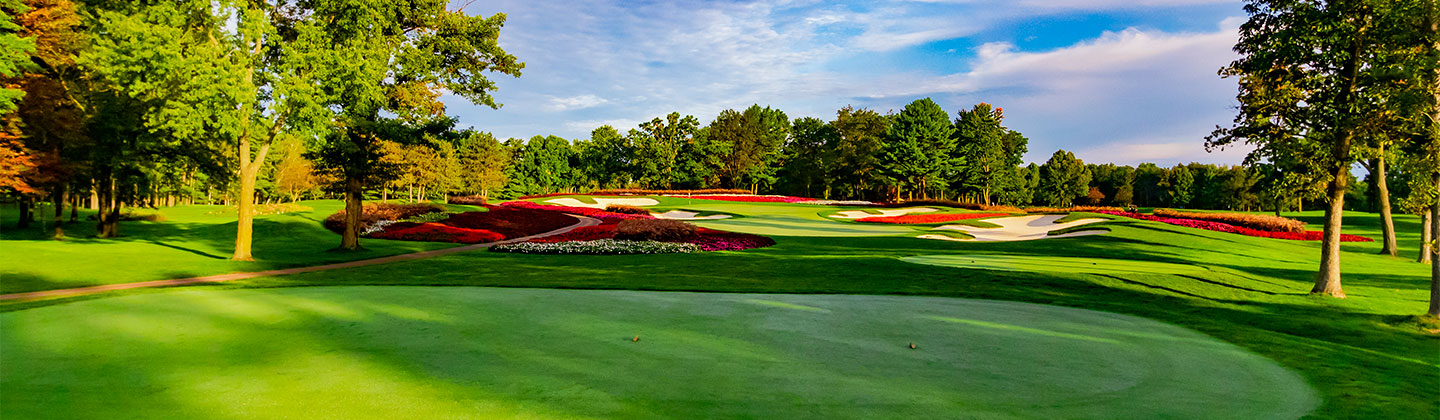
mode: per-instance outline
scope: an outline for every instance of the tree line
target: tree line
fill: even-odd
[[[0,189],[29,209],[39,201],[73,205],[88,195],[97,206],[100,236],[115,236],[120,207],[222,196],[239,207],[235,259],[250,259],[251,210],[256,200],[329,193],[343,195],[352,228],[366,197],[424,199],[460,193],[499,197],[616,187],[733,188],[835,199],[886,200],[932,198],[1015,205],[1103,204],[1277,211],[1317,207],[1325,209],[1325,232],[1315,292],[1340,297],[1339,236],[1344,208],[1366,208],[1381,212],[1384,253],[1395,255],[1394,209],[1425,214],[1427,243],[1440,234],[1440,157],[1440,9],[1435,0],[1249,1],[1236,50],[1242,57],[1220,71],[1239,83],[1237,118],[1208,137],[1206,147],[1255,146],[1242,167],[1088,164],[1061,149],[1043,163],[1023,164],[1029,139],[1004,125],[1004,110],[984,103],[950,114],[929,98],[916,100],[894,113],[845,106],[829,121],[811,117],[791,119],[781,110],[758,106],[722,112],[707,123],[675,111],[626,130],[601,126],[581,141],[549,136],[501,141],[482,131],[459,130],[438,99],[443,92],[496,108],[487,74],[518,76],[525,65],[498,46],[504,15],[469,16],[438,0],[308,0],[296,2],[249,0],[151,2],[119,0],[0,0],[0,106]],[[357,231],[345,229],[341,248],[359,248]],[[1358,164],[1368,173],[1363,183],[1351,174]]]

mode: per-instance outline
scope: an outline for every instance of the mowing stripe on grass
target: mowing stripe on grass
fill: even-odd
[[[1094,258],[1005,255],[965,255],[928,255],[905,257],[899,259],[911,263],[972,269],[1011,271],[1043,271],[1073,273],[1113,274],[1189,274],[1206,271],[1205,268],[1193,265],[1133,260]]]

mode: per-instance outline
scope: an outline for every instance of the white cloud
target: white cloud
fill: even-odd
[[[588,108],[602,105],[610,101],[592,94],[567,97],[552,97],[549,104],[546,108],[552,111],[567,111]]]
[[[519,80],[497,77],[497,99],[507,105],[497,112],[447,97],[449,108],[481,130],[584,138],[597,126],[609,124],[622,131],[672,111],[698,116],[703,124],[725,108],[742,108],[754,103],[779,107],[792,116],[833,117],[835,109],[847,105],[896,110],[917,97],[932,96],[952,113],[982,100],[1007,108],[1007,124],[1031,138],[1031,157],[1043,159],[1058,147],[1076,151],[1114,149],[1095,145],[1134,144],[1133,156],[1163,156],[1161,145],[1196,145],[1174,159],[1238,162],[1232,155],[1205,155],[1198,145],[1215,124],[1226,124],[1233,115],[1234,82],[1217,78],[1216,70],[1234,58],[1235,19],[1214,30],[1165,31],[1149,26],[1089,34],[1089,38],[1021,29],[1039,16],[1065,15],[1066,10],[1188,6],[1228,2],[1202,0],[1019,0],[1028,3],[972,1],[941,5],[899,1],[841,3],[800,0],[759,0],[742,3],[681,0],[640,5],[608,0],[562,4],[551,0],[501,0],[471,6],[474,13],[506,12],[510,17],[500,43],[528,65]],[[925,52],[915,46],[957,38],[963,42],[994,41],[948,53]],[[937,66],[887,60],[931,54],[930,61],[949,61],[952,74],[938,73]],[[1038,34],[1047,44],[1064,39],[1068,46],[1039,51],[1022,49]]]

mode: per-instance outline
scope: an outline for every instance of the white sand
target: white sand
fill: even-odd
[[[558,198],[544,201],[548,203],[564,206],[603,209],[612,204],[635,206],[648,206],[659,205],[658,201],[648,198],[623,198],[619,199],[601,198],[592,198],[597,204],[589,204],[573,198]]]
[[[914,213],[924,213],[937,211],[936,209],[924,207],[914,207],[912,208],[890,209],[879,209],[880,214],[875,214],[864,211],[844,211],[828,217],[834,218],[847,219],[857,219],[873,217],[888,217],[899,216]]]
[[[947,230],[960,231],[972,235],[975,239],[961,239],[943,235],[930,234],[918,236],[918,238],[966,242],[970,241],[987,242],[1021,241],[1085,236],[1105,233],[1105,230],[1086,230],[1057,235],[1049,235],[1053,231],[1107,221],[1107,219],[1092,218],[1076,220],[1064,223],[1054,223],[1067,216],[1063,215],[1029,215],[1012,217],[984,219],[983,221],[1001,226],[997,228],[988,228],[964,225],[945,225],[932,230]]]
[[[701,217],[697,217],[699,213],[679,210],[672,210],[664,213],[658,213],[652,212],[651,215],[659,219],[684,220],[714,220],[731,218],[731,215],[719,214]]]

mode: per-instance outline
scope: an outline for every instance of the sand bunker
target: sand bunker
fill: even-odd
[[[622,198],[618,199],[602,198],[592,198],[596,204],[589,204],[573,198],[558,198],[544,201],[547,203],[572,207],[582,207],[599,209],[603,209],[612,204],[620,205],[639,206],[650,206],[659,205],[658,201],[648,198]]]
[[[857,219],[873,217],[887,217],[900,216],[912,213],[924,213],[937,211],[936,209],[924,207],[914,207],[912,208],[890,209],[879,209],[880,214],[876,214],[858,210],[854,211],[843,211],[828,217],[843,219]]]
[[[651,215],[659,219],[684,220],[714,220],[731,218],[732,216],[724,214],[718,214],[700,217],[699,213],[680,210],[673,210],[663,213],[658,213],[652,212]]]
[[[936,234],[921,235],[917,238],[967,242],[972,241],[984,242],[997,241],[1020,241],[1085,236],[1105,233],[1105,230],[1087,230],[1050,236],[1050,232],[1074,227],[1107,221],[1107,219],[1093,218],[1082,219],[1063,223],[1054,223],[1067,216],[1063,215],[1029,215],[1013,217],[985,219],[985,222],[999,225],[999,228],[986,228],[964,225],[946,225],[932,229],[958,231],[971,235],[975,239],[964,239]]]

